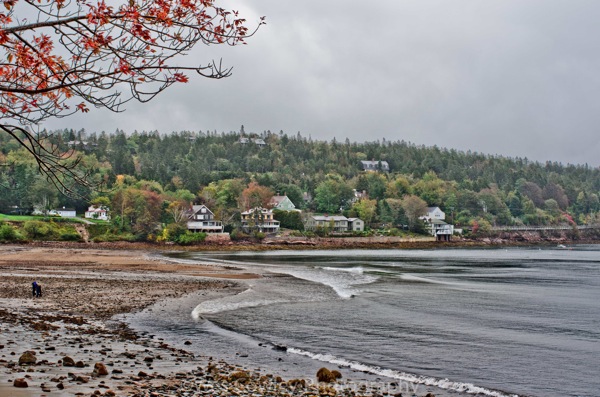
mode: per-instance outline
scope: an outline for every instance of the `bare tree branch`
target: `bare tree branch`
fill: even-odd
[[[120,112],[124,104],[133,99],[143,102],[148,101],[175,83],[188,82],[187,72],[194,72],[206,78],[218,79],[230,76],[231,70],[214,61],[201,65],[181,65],[176,62],[198,44],[210,45],[215,44],[236,45],[243,44],[245,39],[253,35],[264,22],[263,17],[251,31],[246,26],[246,21],[235,12],[218,7],[215,0],[132,0],[115,8],[101,0],[2,0],[7,13],[0,13],[0,56],[0,129],[15,138],[36,160],[39,170],[64,191],[73,192],[66,180],[84,183],[85,174],[79,175],[76,171],[80,159],[73,159],[48,144],[47,137],[32,133],[28,127],[37,128],[47,118],[68,116],[76,112],[88,112],[88,105]],[[19,13],[30,15],[33,10],[38,18],[31,22],[15,16]]]

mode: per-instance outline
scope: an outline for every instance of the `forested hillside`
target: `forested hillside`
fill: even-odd
[[[243,128],[239,133],[183,132],[164,135],[143,132],[127,135],[123,132],[92,134],[70,130],[55,131],[52,140],[65,152],[72,149],[83,155],[83,165],[94,168],[94,179],[105,183],[105,192],[89,192],[91,197],[104,196],[123,226],[144,222],[173,222],[173,202],[207,203],[226,223],[248,203],[241,200],[244,190],[265,188],[272,193],[287,194],[298,207],[314,212],[335,213],[341,211],[359,216],[374,226],[410,223],[411,213],[410,201],[442,208],[448,215],[447,220],[460,225],[496,225],[593,223],[599,209],[600,171],[585,165],[563,165],[559,163],[545,163],[432,147],[418,146],[402,141],[379,141],[362,143],[314,140],[300,135],[267,132],[259,135],[244,133]],[[61,196],[39,175],[34,163],[20,147],[6,136],[0,135],[2,149],[0,161],[3,165],[1,172],[0,207],[5,211],[16,206],[21,208],[71,206],[83,211],[89,201]],[[363,172],[360,160],[388,161],[391,172]],[[353,190],[367,193],[357,201]],[[125,200],[126,195],[139,195],[139,200]],[[125,201],[138,209],[124,210]],[[252,138],[264,139],[265,146],[257,144]],[[247,143],[240,143],[240,137],[249,138]]]

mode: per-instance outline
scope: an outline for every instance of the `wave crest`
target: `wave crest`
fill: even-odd
[[[415,384],[419,384],[437,387],[446,390],[493,397],[520,397],[515,394],[509,394],[499,391],[489,389],[469,383],[453,381],[446,379],[440,379],[428,376],[413,374],[369,365],[353,361],[346,360],[329,354],[323,354],[313,353],[295,348],[288,348],[287,352],[308,357],[320,361],[326,362],[340,366],[349,368],[363,372],[386,377]]]

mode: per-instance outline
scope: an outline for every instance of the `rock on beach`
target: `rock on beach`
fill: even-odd
[[[27,381],[23,378],[18,378],[14,380],[13,385],[14,387],[19,388],[27,388],[28,386],[28,385]]]
[[[31,351],[27,351],[21,355],[19,359],[19,365],[32,365],[36,364],[37,360],[35,353],[36,352]]]

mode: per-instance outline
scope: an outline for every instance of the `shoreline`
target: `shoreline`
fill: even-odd
[[[61,396],[162,396],[186,392],[218,396],[241,395],[271,395],[298,396],[309,395],[348,396],[370,395],[377,388],[387,385],[361,373],[351,374],[352,378],[361,380],[351,384],[346,370],[343,382],[318,384],[312,379],[283,379],[277,374],[267,373],[253,365],[239,366],[197,353],[198,345],[186,342],[183,348],[155,336],[133,331],[124,322],[123,317],[166,302],[180,302],[187,297],[208,299],[212,294],[237,293],[243,289],[235,282],[261,277],[238,268],[172,262],[152,255],[160,250],[150,250],[147,255],[140,255],[140,249],[148,251],[147,246],[136,249],[84,249],[44,244],[47,246],[25,245],[0,245],[0,391],[0,397]],[[31,297],[31,282],[35,280],[41,283],[43,295],[40,299]],[[394,385],[391,390],[407,393],[410,386]],[[274,362],[267,371],[275,372],[278,364]],[[32,364],[19,363],[30,358],[33,353]],[[26,388],[15,387],[15,383],[28,384]],[[424,386],[419,393],[419,397],[427,395]],[[315,362],[316,369],[327,364]],[[358,384],[366,386],[366,390],[355,388]]]
[[[0,246],[0,377],[0,396],[39,396],[40,390],[45,396],[82,395],[135,395],[152,383],[169,384],[175,379],[175,373],[184,369],[188,372],[205,363],[184,350],[177,349],[162,341],[136,334],[121,321],[112,320],[115,315],[133,313],[160,301],[182,297],[195,292],[207,293],[235,288],[234,279],[245,279],[259,277],[234,268],[226,269],[213,266],[194,266],[172,263],[147,256],[141,256],[139,252],[119,250],[80,250],[60,248],[39,248],[28,246]],[[19,361],[27,351],[35,352],[36,364],[20,366]],[[42,298],[31,297],[31,283],[34,279],[42,284]],[[14,388],[14,381],[23,379],[30,386],[26,388]],[[103,363],[107,373],[94,371],[95,363]],[[76,366],[67,366],[65,356],[73,358]]]
[[[349,396],[370,395],[356,390],[341,390],[343,383],[325,386],[312,383],[310,378],[304,377],[304,387],[300,380],[283,379],[275,361],[267,370],[276,375],[257,370],[251,359],[239,361],[234,365],[204,356],[197,339],[189,346],[128,329],[123,317],[168,302],[179,304],[184,300],[197,302],[221,294],[241,292],[244,280],[258,279],[262,276],[237,267],[205,264],[188,264],[159,257],[160,253],[181,248],[133,243],[120,244],[109,247],[93,244],[36,243],[23,245],[0,245],[0,392],[0,397],[81,395],[158,396],[175,394],[174,387],[204,395],[245,394],[247,385],[257,397],[278,389],[283,395],[323,395],[318,389],[325,387],[329,396],[340,395]],[[315,361],[315,367],[323,366],[343,371],[345,383],[349,375],[358,384],[382,387],[381,379]],[[20,366],[17,361],[25,351],[36,351],[37,365]],[[458,396],[421,385],[415,395]],[[31,298],[31,283],[34,279],[41,282],[44,295],[40,300]],[[63,365],[64,355],[82,362],[83,367],[67,367]],[[108,375],[94,375],[95,363],[105,363]],[[400,382],[401,389],[389,389],[412,397],[410,386]],[[23,378],[29,385],[27,389],[14,388],[13,381]],[[465,245],[444,244],[445,248],[465,247]],[[280,249],[279,245],[267,245],[268,249]],[[392,380],[382,385],[389,388]],[[531,243],[518,246],[536,246]],[[241,250],[247,246],[235,245]],[[236,362],[235,358],[229,357],[230,362]]]
[[[51,241],[35,241],[24,243],[10,243],[3,246],[42,248],[70,249],[106,251],[136,251],[157,252],[180,251],[202,252],[211,251],[228,252],[246,251],[305,250],[383,249],[429,249],[522,247],[592,244],[600,244],[600,238],[581,238],[576,240],[563,237],[541,237],[535,233],[519,233],[515,235],[509,234],[473,239],[457,239],[447,242],[435,241],[431,238],[396,238],[390,237],[370,238],[366,237],[350,238],[310,238],[306,239],[292,238],[268,238],[261,242],[242,241],[238,242],[228,241],[207,241],[198,245],[184,246],[166,243],[132,242],[73,242]]]

